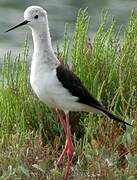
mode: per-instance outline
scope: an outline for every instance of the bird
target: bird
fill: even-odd
[[[31,29],[33,38],[34,50],[31,63],[30,78],[30,83],[33,90],[40,100],[48,106],[55,109],[57,113],[60,120],[61,125],[63,126],[66,138],[65,146],[62,153],[59,158],[57,164],[60,164],[66,154],[67,160],[65,174],[64,179],[67,180],[69,179],[71,172],[71,163],[73,158],[74,152],[74,148],[71,133],[69,113],[73,111],[91,112],[95,112],[103,114],[109,118],[122,123],[126,125],[133,126],[121,118],[115,115],[104,107],[90,92],[83,84],[83,83],[78,76],[59,61],[53,49],[51,39],[49,27],[47,11],[43,8],[39,6],[28,6],[24,13],[24,20],[19,24],[7,30],[6,33],[18,27],[27,25]]]

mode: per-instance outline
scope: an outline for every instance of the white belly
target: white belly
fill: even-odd
[[[35,71],[34,70],[32,66],[31,70],[30,81],[32,87],[34,91],[41,101],[45,103],[47,106],[55,108],[61,109],[66,112],[73,111],[88,111],[86,112],[92,111],[91,107],[87,106],[78,102],[77,103],[78,97],[72,95],[68,90],[64,88],[60,82],[58,80],[56,75],[56,71],[55,69],[51,71],[45,71],[45,68],[40,68]]]
[[[79,109],[77,109],[78,107],[76,106],[78,98],[74,96],[71,95],[62,85],[58,80],[56,76],[56,70],[54,69],[53,71],[47,72],[41,72],[34,75],[32,72],[30,78],[31,85],[35,93],[36,93],[40,100],[47,104],[49,106],[55,108],[59,108],[65,111],[72,111],[72,110],[76,111]]]

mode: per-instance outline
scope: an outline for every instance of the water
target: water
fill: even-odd
[[[40,5],[45,8],[48,12],[50,29],[53,43],[55,45],[57,41],[62,42],[65,24],[66,22],[70,24],[68,30],[70,34],[73,32],[77,13],[79,8],[84,8],[88,7],[88,11],[91,17],[90,30],[89,36],[93,36],[96,31],[100,21],[100,17],[102,9],[109,9],[112,15],[114,15],[119,25],[123,24],[126,25],[129,19],[129,16],[132,10],[137,7],[137,1],[135,0],[98,0],[41,0],[37,0],[39,1],[33,0],[28,1],[16,0],[0,0],[0,57],[1,61],[6,52],[10,50],[15,54],[22,52],[22,48],[24,44],[24,40],[27,34],[29,39],[29,43],[32,50],[31,35],[30,30],[24,27],[15,30],[8,33],[2,33],[6,30],[16,24],[23,21],[23,13],[27,6],[34,5]]]

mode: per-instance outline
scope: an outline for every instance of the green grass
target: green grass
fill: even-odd
[[[70,40],[67,30],[65,30],[64,43],[62,50],[58,49],[56,53],[60,60],[63,60],[65,64],[69,64],[72,69],[83,81],[86,86],[92,93],[96,97],[100,100],[105,107],[132,123],[134,127],[126,127],[102,116],[84,113],[71,113],[71,122],[73,138],[75,146],[75,155],[72,164],[72,179],[99,179],[112,180],[110,179],[132,180],[137,179],[137,106],[137,34],[137,11],[132,12],[130,19],[127,27],[116,30],[116,21],[113,19],[109,21],[109,16],[106,12],[102,14],[100,24],[96,33],[91,41],[88,36],[88,28],[90,19],[87,10],[79,10],[76,24],[76,28],[72,38]],[[11,179],[62,179],[65,170],[64,165],[57,170],[54,166],[54,162],[62,151],[65,141],[63,132],[55,113],[40,102],[31,89],[29,81],[29,62],[28,57],[29,49],[25,41],[24,55],[20,55],[13,59],[11,53],[7,53],[4,58],[3,68],[1,69],[0,92],[0,180]]]

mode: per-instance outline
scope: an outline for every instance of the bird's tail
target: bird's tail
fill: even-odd
[[[111,119],[115,120],[116,121],[120,122],[126,125],[133,126],[131,124],[123,120],[119,117],[113,114],[102,106],[101,105],[99,106],[93,107],[97,109],[105,115]],[[92,104],[92,106],[93,106],[93,105]]]

